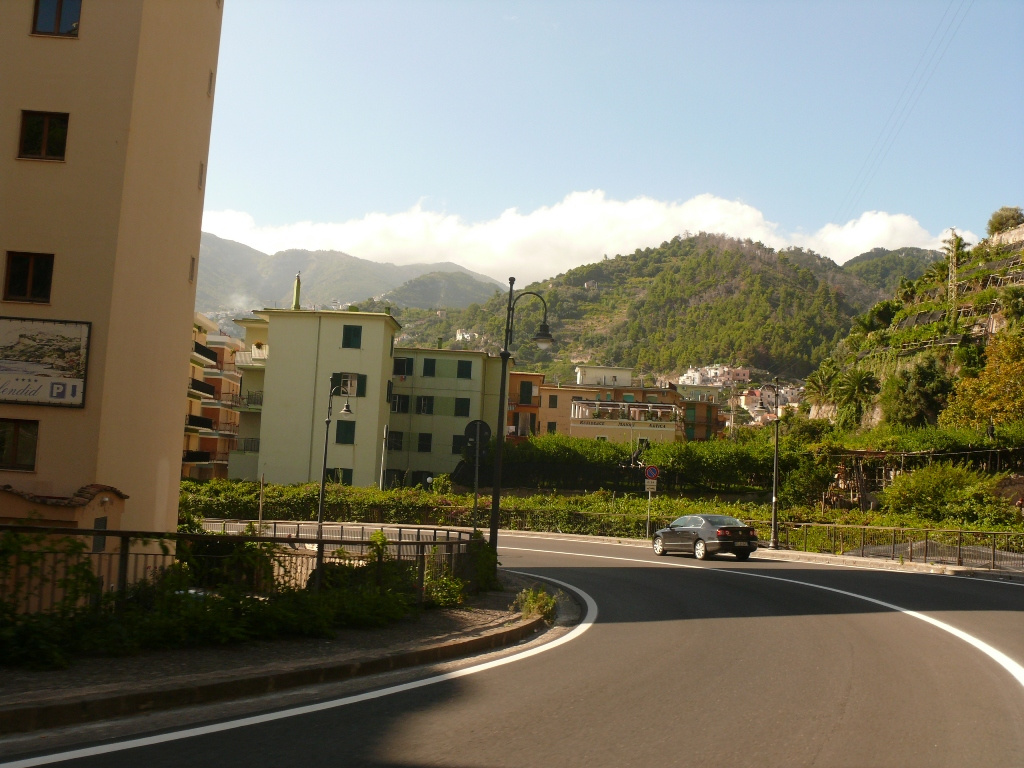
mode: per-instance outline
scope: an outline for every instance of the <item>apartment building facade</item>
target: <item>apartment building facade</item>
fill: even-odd
[[[389,402],[394,337],[400,326],[389,314],[339,310],[265,309],[237,322],[246,329],[245,347],[234,356],[242,378],[238,444],[229,461],[229,477],[286,484],[320,481],[326,439],[328,476],[331,481],[360,486],[377,485],[381,478],[384,432],[390,413]]]
[[[385,475],[386,486],[424,484],[428,477],[453,472],[462,458],[466,443],[465,432],[469,423],[477,419],[485,421],[495,436],[501,373],[501,359],[483,352],[442,349],[397,347],[395,351]]]
[[[0,302],[0,482],[26,497],[77,499],[82,488],[111,487],[124,504],[121,527],[167,531],[176,525],[182,442],[182,384],[191,351],[186,329],[192,316],[221,20],[220,0],[89,0],[83,3],[5,0],[0,6],[0,178],[0,267],[4,273]]]

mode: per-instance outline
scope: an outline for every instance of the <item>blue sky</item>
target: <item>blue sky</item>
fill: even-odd
[[[1024,7],[1022,0],[930,0],[926,2],[739,2],[575,2],[227,0],[225,6],[203,229],[269,252],[291,247],[334,248],[363,258],[400,263],[448,259],[499,278],[541,279],[581,263],[659,243],[685,231],[720,231],[773,244],[806,246],[841,262],[873,246],[936,245],[951,225],[977,239],[992,211],[1003,205],[1024,205]]]

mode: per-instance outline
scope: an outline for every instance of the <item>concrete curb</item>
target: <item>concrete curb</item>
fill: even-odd
[[[93,697],[67,697],[55,703],[0,708],[0,735],[5,735],[78,724],[154,711],[266,694],[290,688],[314,685],[447,660],[515,643],[533,634],[544,625],[543,617],[521,621],[510,627],[492,630],[481,635],[382,656],[361,658],[327,666],[309,665],[299,668],[146,691]]]

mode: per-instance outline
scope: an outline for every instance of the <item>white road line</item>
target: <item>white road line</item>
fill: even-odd
[[[974,583],[985,583],[1024,588],[1024,582],[992,579],[942,573],[934,573],[912,570],[897,570],[867,563],[863,564],[822,562],[818,561],[780,558],[776,559],[769,556],[765,560],[775,562],[795,563],[820,567],[867,570],[883,573],[913,575],[941,576],[948,578],[970,581]],[[624,539],[614,541],[602,540],[582,535],[549,536],[516,531],[502,532],[503,538],[522,538],[602,545],[609,546],[626,546],[650,549],[651,541]]]
[[[551,550],[508,547],[500,547],[509,550],[613,560],[645,564],[653,566],[674,567],[700,570],[711,573],[722,573],[788,583],[822,590],[855,598],[899,612],[932,625],[966,642],[988,656],[1012,675],[1020,685],[1024,687],[1024,667],[1002,652],[970,634],[953,626],[922,613],[864,595],[839,589],[802,581],[741,570],[705,568],[697,565],[604,555],[555,551]]]
[[[567,634],[553,641],[519,653],[462,669],[423,679],[342,698],[234,720],[124,741],[2,763],[3,768],[27,768],[122,751],[241,728],[342,707],[463,677],[508,664],[545,652],[576,639],[596,622],[598,611],[597,602],[584,591],[570,584],[544,576],[517,571],[514,572],[556,584],[579,595],[586,605],[586,613],[580,624]]]

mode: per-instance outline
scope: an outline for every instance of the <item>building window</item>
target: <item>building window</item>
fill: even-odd
[[[425,358],[423,361],[423,377],[434,377],[436,368],[436,359],[430,358]]]
[[[468,379],[472,379],[472,360],[459,360],[457,363],[457,378]]]
[[[557,422],[547,422],[547,434],[555,434],[557,431]]]
[[[466,438],[464,434],[455,434],[452,439],[452,454],[462,454],[466,445]]]
[[[0,469],[15,470],[35,470],[36,449],[39,421],[0,419]]]
[[[548,408],[557,408],[558,404],[558,395],[549,395],[548,402]]]
[[[416,413],[430,415],[434,412],[434,396],[417,396],[416,403]]]
[[[357,349],[361,348],[361,337],[362,327],[358,325],[343,325],[342,348],[350,348]]]
[[[387,450],[392,451],[399,451],[403,450],[404,436],[404,432],[389,430],[387,440]]]
[[[338,420],[336,428],[336,443],[349,445],[354,444],[356,422],[352,421],[346,421]]]
[[[36,5],[33,29],[34,34],[70,37],[78,37],[81,8],[81,0],[36,0]]]
[[[394,413],[408,414],[410,409],[410,396],[406,394],[394,394],[391,403],[391,412]]]
[[[54,255],[14,252],[8,252],[3,295],[4,300],[47,303],[50,297]]]
[[[393,392],[393,381],[389,379],[387,383],[386,394],[386,402],[390,404],[392,400]]]
[[[413,375],[413,358],[398,357],[393,360],[393,375],[400,376],[409,376]]]
[[[353,469],[349,468],[328,468],[326,474],[326,481],[334,483],[338,483],[351,486],[353,483]]]
[[[189,269],[188,278],[189,283],[193,283],[195,278],[196,259],[193,255],[190,260],[190,265]]]
[[[432,433],[419,433],[418,438],[418,452],[431,452],[432,448]]]
[[[331,377],[330,384],[332,394],[337,389],[336,395],[347,397],[366,397],[367,378],[365,374],[349,373],[334,373]]]
[[[470,398],[455,398],[455,410],[454,415],[457,417],[468,417],[470,414]]]
[[[69,117],[68,113],[50,113],[23,111],[19,154],[19,158],[57,160],[64,160],[65,156]]]

